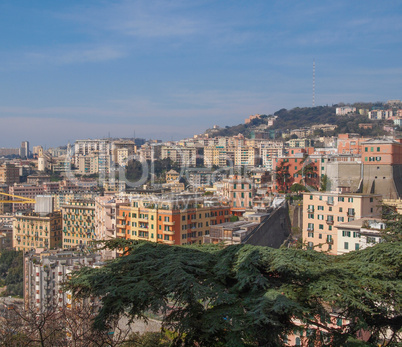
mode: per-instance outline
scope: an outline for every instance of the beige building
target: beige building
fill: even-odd
[[[222,179],[222,189],[220,193],[224,196],[229,203],[231,208],[232,213],[242,215],[247,209],[251,209],[253,206],[253,200],[255,193],[255,188],[252,179],[247,178],[237,175],[233,175],[227,179]]]
[[[107,195],[103,196],[99,196],[95,198],[95,224],[96,236],[98,240],[106,240],[113,239],[117,237],[117,218],[118,208],[122,206],[129,206],[128,198],[121,198],[114,195]],[[116,257],[116,251],[104,250],[102,253],[104,259],[112,259]]]
[[[62,219],[60,211],[49,213],[42,213],[30,212],[17,214],[13,222],[13,248],[18,251],[22,251],[26,252],[38,248],[44,248],[51,249],[61,247],[62,243]]]
[[[381,210],[380,203],[382,196],[378,194],[364,194],[350,193],[345,187],[336,192],[309,192],[303,194],[303,228],[302,233],[303,237],[303,241],[308,247],[313,248],[318,251],[327,251],[331,254],[338,254],[338,226],[343,223],[367,217],[380,217]]]
[[[196,165],[197,153],[197,149],[193,147],[171,146],[162,146],[161,151],[161,159],[165,159],[169,158],[170,159],[181,167],[195,167]]]
[[[86,245],[90,242],[96,239],[95,230],[95,204],[94,200],[72,200],[67,204],[62,206],[63,227],[62,246],[64,248],[72,248],[81,245]]]
[[[241,146],[243,147],[237,147],[234,152],[234,165],[238,167],[243,167],[245,166],[250,167],[254,167],[258,165],[260,161],[260,156],[259,149],[255,147],[247,147]]]
[[[371,218],[363,218],[340,224],[336,227],[338,231],[338,243],[337,254],[343,254],[351,251],[363,249],[370,247],[378,243],[382,242],[382,233],[386,227],[385,223],[379,219]]]

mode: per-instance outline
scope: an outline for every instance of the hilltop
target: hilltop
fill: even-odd
[[[336,125],[336,130],[325,132],[329,137],[341,133],[357,133],[363,136],[379,136],[385,134],[383,127],[388,121],[375,121],[368,119],[366,115],[354,114],[346,116],[336,116],[336,107],[346,106],[343,104],[328,106],[305,107],[302,108],[298,107],[288,110],[284,108],[277,111],[273,114],[267,115],[263,115],[259,118],[253,119],[250,122],[222,128],[213,129],[209,129],[205,132],[213,137],[224,136],[232,136],[242,134],[248,138],[252,137],[255,132],[269,133],[270,137],[280,137],[282,133],[286,133],[290,130],[301,128],[309,128],[314,125],[325,124]],[[373,108],[381,108],[387,105],[379,102],[373,103],[360,103],[349,105],[357,108],[369,110]],[[372,129],[365,129],[358,126],[362,123],[372,123]],[[267,126],[268,120],[274,118],[273,126]],[[323,135],[321,131],[316,131],[314,135]]]

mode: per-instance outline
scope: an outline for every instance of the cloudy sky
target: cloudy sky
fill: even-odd
[[[241,123],[246,116],[257,113],[270,114],[280,109],[312,105],[312,64],[316,61],[316,105],[362,101],[385,101],[389,99],[402,99],[402,1],[396,1],[266,1],[174,1],[40,0],[5,0],[0,2],[0,147],[15,147],[23,140],[29,140],[31,145],[58,146],[79,138],[120,137],[136,137],[168,139],[179,139],[201,132],[215,124],[223,126]]]

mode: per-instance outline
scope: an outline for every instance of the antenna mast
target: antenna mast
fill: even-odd
[[[312,93],[312,107],[315,107],[315,59],[313,59],[313,76]]]

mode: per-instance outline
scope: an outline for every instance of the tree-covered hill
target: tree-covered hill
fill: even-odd
[[[232,126],[227,126],[218,130],[210,129],[206,132],[213,136],[233,136],[238,134],[242,134],[246,137],[250,137],[253,132],[260,130],[262,125],[267,124],[267,118],[276,116],[275,124],[268,129],[270,130],[276,130],[278,136],[282,132],[289,130],[300,128],[309,127],[316,124],[333,124],[338,126],[335,131],[327,133],[327,135],[336,135],[339,133],[357,133],[363,136],[377,136],[385,134],[383,130],[383,126],[387,121],[374,121],[370,120],[365,116],[357,114],[346,116],[336,116],[336,107],[341,106],[345,106],[343,103],[338,105],[310,107],[297,107],[289,110],[285,109],[280,110],[271,115],[264,115],[259,119],[255,119],[248,124],[240,124]],[[358,109],[362,108],[368,110],[374,108],[380,108],[384,106],[381,102],[371,103],[360,103],[350,105]],[[373,123],[373,129],[364,129],[359,126],[360,123]]]

